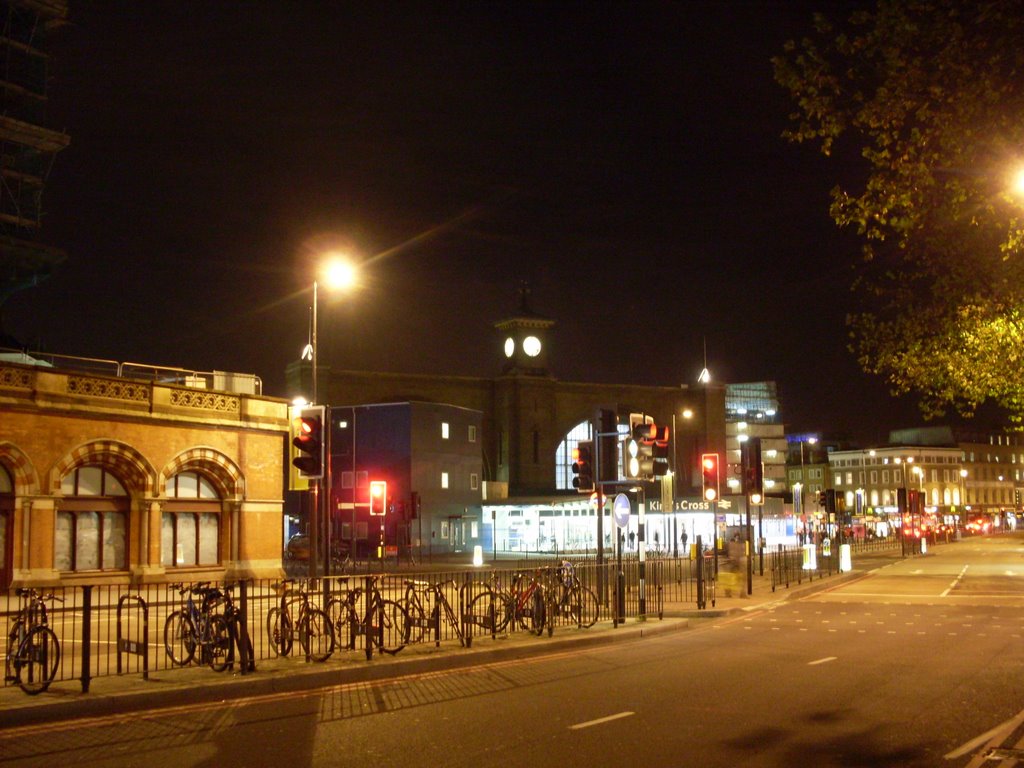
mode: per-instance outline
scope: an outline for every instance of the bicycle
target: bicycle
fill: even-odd
[[[494,588],[494,581],[492,577],[492,586],[485,592],[475,598],[470,604],[469,613],[483,622],[493,621],[494,633],[503,632],[510,624],[538,635],[542,634],[547,621],[546,589],[537,571],[529,580],[523,573],[518,572],[514,574],[508,592]]]
[[[247,631],[243,632],[242,614],[234,602],[233,591],[236,585],[225,585],[221,597],[211,597],[209,609],[215,612],[222,608],[221,612],[228,626],[232,640],[231,651],[229,655],[229,667],[234,661],[234,647],[238,648],[241,663],[246,665],[246,671],[255,671],[254,649],[251,635]],[[243,654],[243,636],[245,640],[245,650]]]
[[[5,682],[17,683],[28,695],[35,695],[46,690],[56,675],[60,660],[60,644],[55,632],[48,626],[48,610],[45,602],[64,600],[52,594],[44,595],[31,588],[18,588],[16,594],[26,600],[8,634]]]
[[[367,577],[368,591],[362,587],[355,587],[339,593],[328,601],[327,611],[336,637],[349,650],[355,650],[356,637],[364,636],[368,658],[374,647],[380,652],[395,655],[406,646],[406,628],[408,617],[404,607],[396,601],[384,598],[379,587],[380,577]]]
[[[462,646],[467,646],[466,634],[444,591],[446,587],[456,585],[455,580],[433,583],[422,581],[408,580],[404,582],[406,590],[402,605],[406,613],[404,639],[406,643],[422,641],[425,628],[433,630],[436,648],[440,646],[441,634],[441,620],[442,616],[454,630]],[[424,601],[433,595],[433,604],[429,609]]]
[[[296,634],[305,655],[312,661],[324,662],[334,653],[335,639],[332,621],[325,611],[311,604],[308,584],[294,592],[289,587],[295,580],[287,579],[274,585],[281,595],[280,604],[270,609],[267,616],[267,630],[271,645],[279,656],[286,656],[291,652]]]
[[[209,582],[201,582],[188,586],[178,583],[168,585],[177,589],[182,598],[181,607],[168,615],[164,627],[164,641],[166,653],[174,666],[184,666],[192,662],[199,649],[201,663],[208,664],[214,671],[221,672],[227,669],[231,661],[232,637],[228,622],[223,614],[215,612],[214,608],[223,601],[224,595],[217,587],[209,586]],[[201,598],[197,604],[194,596]]]
[[[553,573],[553,582],[549,587],[548,593],[550,598],[551,620],[562,615],[581,628],[589,628],[598,620],[599,604],[596,594],[587,587],[583,586],[576,575],[574,567],[570,561],[563,561]],[[553,633],[553,620],[549,630]]]

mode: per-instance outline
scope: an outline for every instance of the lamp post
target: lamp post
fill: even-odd
[[[319,560],[322,548],[324,552],[324,575],[328,575],[330,568],[330,501],[332,487],[330,435],[331,431],[331,421],[329,417],[324,425],[325,456],[323,480],[314,481],[311,491],[309,537],[310,545],[309,576],[315,578],[319,575]],[[355,282],[356,272],[352,263],[338,256],[330,256],[320,269],[328,288],[335,290],[350,288]],[[311,385],[312,403],[319,404],[318,389],[318,332],[319,276],[314,274],[311,329],[309,351],[312,381]],[[324,535],[322,543],[319,536],[322,527]]]

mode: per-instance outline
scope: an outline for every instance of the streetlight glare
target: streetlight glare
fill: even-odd
[[[1020,166],[1014,175],[1013,179],[1012,188],[1015,193],[1022,195],[1024,195],[1024,166]]]
[[[351,262],[339,257],[333,257],[323,267],[323,274],[326,287],[333,290],[346,289],[350,287],[355,283],[356,275],[356,271],[355,267]]]

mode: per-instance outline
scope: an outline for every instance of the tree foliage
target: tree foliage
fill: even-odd
[[[837,22],[816,14],[812,34],[787,44],[782,55],[773,59],[776,80],[789,91],[796,106],[786,139],[813,143],[834,159],[852,148],[857,151],[858,180],[845,180],[832,189],[830,212],[838,226],[854,228],[861,239],[864,257],[853,280],[859,309],[848,317],[852,349],[865,371],[885,377],[897,394],[917,392],[925,415],[941,415],[951,405],[967,416],[986,400],[1005,407],[1018,423],[1024,415],[1024,192],[1014,192],[1011,179],[1024,164],[1024,0],[879,0],[872,8],[857,11]]]

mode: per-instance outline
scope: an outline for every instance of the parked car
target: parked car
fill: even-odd
[[[285,548],[285,559],[290,560],[309,561],[310,545],[308,534],[300,533],[289,538]],[[348,555],[349,545],[347,541],[332,540],[332,559],[336,561],[342,560]]]
[[[285,548],[285,558],[291,560],[309,560],[310,544],[308,534],[299,533],[289,538]]]

